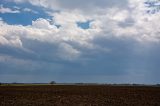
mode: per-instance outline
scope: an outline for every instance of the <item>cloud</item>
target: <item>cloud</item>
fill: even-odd
[[[62,59],[69,60],[73,60],[77,58],[80,54],[80,52],[72,47],[71,45],[65,43],[61,43],[63,44],[60,44],[58,50],[58,54]]]
[[[54,25],[51,25],[49,21],[45,19],[41,18],[37,19],[36,21],[32,21],[32,26],[38,29],[47,29],[47,30],[51,29],[52,31],[52,29],[56,30],[58,28]]]
[[[3,5],[0,5],[0,13],[20,13],[20,11],[18,10],[11,10],[13,9],[3,7]]]
[[[23,41],[20,39],[25,39],[36,40],[40,42],[46,42],[55,45],[59,48],[56,52],[63,52],[70,55],[68,59],[78,57],[84,53],[83,48],[90,50],[95,50],[97,49],[105,51],[111,50],[113,48],[108,48],[95,43],[94,41],[99,38],[108,40],[109,39],[123,39],[127,41],[129,39],[134,40],[138,42],[144,43],[151,42],[159,42],[159,25],[156,24],[159,18],[159,14],[151,15],[144,12],[144,8],[141,2],[133,2],[129,1],[128,7],[133,8],[132,10],[128,9],[122,9],[118,7],[114,7],[106,9],[100,15],[98,11],[97,14],[91,14],[87,15],[79,11],[75,11],[67,12],[69,11],[54,12],[50,14],[53,18],[49,20],[47,19],[40,18],[34,21],[32,21],[32,25],[25,26],[19,25],[9,25],[5,23],[2,23],[1,28],[1,42],[2,45],[8,44],[23,47]],[[89,28],[85,30],[77,25],[77,22],[84,22],[92,20],[89,24]],[[63,45],[61,44],[65,44],[63,49],[60,45]],[[59,28],[55,25],[60,25],[60,28]],[[138,7],[134,6],[138,4]],[[67,52],[71,50],[71,53]],[[63,56],[58,55],[62,58]],[[68,51],[65,49],[69,49]]]
[[[23,11],[26,12],[32,12],[30,13],[38,14],[38,12],[29,8],[24,8]]]
[[[13,6],[14,9],[20,10],[21,8],[17,6]]]
[[[86,0],[88,1],[82,0],[72,0],[68,1],[64,0],[51,0],[53,1],[47,0],[33,0],[35,1],[31,0],[13,0],[17,3],[29,2],[30,3],[34,5],[46,7],[44,8],[48,8],[62,10],[69,10],[67,9],[71,10],[76,9],[85,10],[85,11],[89,9],[90,10],[94,11],[93,7],[94,7],[96,11],[97,8],[116,7],[122,7],[123,9],[124,5],[125,7],[128,1],[126,0],[118,1],[120,0],[111,0],[113,1],[105,0]]]
[[[160,14],[147,14],[147,8],[144,4],[144,0],[121,0],[123,1],[115,0],[111,1],[107,0],[90,0],[86,1],[82,0],[70,0],[72,1],[63,0],[13,0],[17,3],[21,3],[28,2],[35,6],[40,6],[44,8],[44,11],[50,15],[51,19],[40,18],[33,20],[31,25],[24,26],[22,25],[10,25],[6,23],[1,19],[0,24],[0,46],[3,47],[3,51],[0,51],[0,54],[6,54],[10,60],[18,61],[15,58],[21,61],[28,61],[34,64],[31,70],[40,70],[43,74],[43,70],[47,67],[48,73],[55,72],[70,76],[83,75],[89,76],[94,75],[104,76],[105,78],[108,76],[112,77],[117,76],[118,78],[122,78],[122,76],[129,76],[143,80],[149,78],[153,78],[158,72],[155,70],[159,69],[159,65],[160,61],[159,56],[160,46],[160,26],[158,23],[160,18]],[[87,29],[83,29],[77,25],[77,22],[87,22],[90,21]],[[28,7],[23,11],[32,11]],[[1,59],[2,63],[6,63],[3,61],[6,59]],[[54,64],[56,68],[52,66]],[[127,80],[130,77],[126,77]]]

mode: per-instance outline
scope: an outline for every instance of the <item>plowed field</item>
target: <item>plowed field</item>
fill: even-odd
[[[38,85],[36,86],[0,86],[0,106],[160,106],[160,88],[158,87],[153,87],[123,86],[115,86],[95,85],[66,85]]]

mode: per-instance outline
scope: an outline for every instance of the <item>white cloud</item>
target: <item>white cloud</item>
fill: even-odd
[[[0,5],[0,13],[20,13],[20,11],[18,10],[11,10],[13,9],[3,7],[3,5]]]
[[[28,8],[24,8],[23,11],[29,12],[33,11],[32,10]]]
[[[5,38],[4,36],[0,36],[0,45],[7,45],[17,47],[22,47],[22,43],[19,37],[17,36],[13,36],[13,38]]]
[[[21,8],[17,6],[13,6],[14,9],[20,10]]]
[[[50,24],[50,22],[48,20],[41,18],[37,19],[36,21],[32,21],[32,26],[36,28],[45,29],[56,29],[56,26]]]
[[[84,0],[68,0],[70,1],[66,0],[13,0],[18,3],[28,2],[34,5],[46,7],[45,8],[57,9],[55,10],[59,9],[57,10],[69,10],[78,9],[86,11],[89,10],[88,12],[91,11],[89,12],[96,10],[98,8],[106,8],[115,6],[118,7],[122,7],[122,9],[124,5],[125,7],[127,3],[127,0],[120,0],[122,1],[116,0],[111,0],[113,1],[107,0],[86,0],[88,1]]]
[[[40,18],[35,21],[32,21],[32,25],[26,26],[10,25],[4,24],[6,23],[1,23],[0,34],[0,41],[2,45],[6,44],[23,46],[23,41],[21,41],[21,38],[29,39],[33,40],[37,40],[41,42],[45,42],[53,44],[58,47],[57,53],[59,57],[70,60],[80,56],[83,52],[82,48],[89,49],[102,48],[108,50],[107,45],[104,47],[100,47],[93,41],[99,38],[104,39],[122,39],[126,40],[131,39],[141,43],[152,42],[160,42],[160,26],[158,23],[160,18],[160,14],[155,14],[151,15],[146,13],[146,8],[143,4],[144,0],[131,0],[125,1],[127,0],[120,1],[116,0],[110,1],[106,0],[98,0],[88,1],[78,0],[67,3],[67,1],[59,0],[33,0],[28,0],[31,3],[35,5],[40,5],[47,8],[52,9],[54,8],[62,10],[59,12],[55,12],[49,14],[54,18],[51,20]],[[90,24],[90,29],[85,30],[77,26],[77,22],[84,22],[89,20],[94,20]],[[19,2],[28,1],[26,0],[16,0],[14,1]],[[86,10],[94,10],[94,14]],[[60,25],[61,27],[57,29],[56,25]],[[32,11],[26,8],[25,11]],[[79,6],[78,4],[84,4]],[[114,6],[108,6],[112,4]],[[83,5],[85,7],[82,9]]]
[[[61,43],[59,46],[58,50],[58,54],[57,55],[61,58],[67,60],[73,60],[78,58],[80,54],[80,51],[77,50],[70,45],[66,43]]]
[[[38,14],[38,12],[29,8],[24,8],[23,11],[26,12],[32,12],[30,13]]]
[[[20,39],[19,35],[16,35],[12,32],[14,32],[14,30],[10,30],[10,28],[6,26],[8,26],[8,25],[2,21],[0,23],[0,28],[1,26],[0,31],[0,45],[7,45],[17,47],[22,47],[22,43]]]

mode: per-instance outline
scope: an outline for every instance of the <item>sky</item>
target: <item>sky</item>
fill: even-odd
[[[160,23],[160,0],[0,0],[0,82],[11,82],[36,83],[43,82],[47,83],[51,81],[70,83],[82,82],[91,83],[122,83],[155,84],[160,83]]]

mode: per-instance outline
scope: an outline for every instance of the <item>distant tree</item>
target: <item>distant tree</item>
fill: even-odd
[[[0,84],[1,85],[2,85],[1,81]]]
[[[56,82],[55,81],[51,81],[50,84],[56,84]]]
[[[12,82],[12,84],[19,84],[16,82]]]

